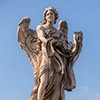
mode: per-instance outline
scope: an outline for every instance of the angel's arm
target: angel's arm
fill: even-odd
[[[42,42],[42,43],[46,44],[47,43],[47,39],[44,37],[46,37],[42,27],[41,25],[38,25],[36,30],[37,32],[38,37]]]

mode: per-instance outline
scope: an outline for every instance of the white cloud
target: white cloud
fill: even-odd
[[[96,95],[96,100],[100,100],[100,93],[99,93],[97,94]]]

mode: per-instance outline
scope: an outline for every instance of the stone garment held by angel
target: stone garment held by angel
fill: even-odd
[[[29,17],[25,17],[19,22],[18,27],[18,41],[21,47],[25,52],[30,60],[32,67],[34,71],[34,78],[35,86],[31,94],[30,99],[31,100],[65,100],[64,90],[71,91],[76,87],[76,82],[74,73],[73,68],[73,66],[75,62],[78,58],[82,48],[82,42],[83,36],[82,32],[75,32],[73,35],[73,42],[68,42],[68,29],[66,21],[60,21],[58,25],[58,29],[57,29],[54,27],[50,27],[46,26],[45,22],[44,22],[37,26],[37,27],[36,31],[31,29],[29,29],[30,19]],[[46,39],[46,42],[43,42],[41,36],[41,30],[44,32],[43,37],[47,38]],[[44,80],[44,82],[41,81]],[[41,97],[41,99],[38,98]]]

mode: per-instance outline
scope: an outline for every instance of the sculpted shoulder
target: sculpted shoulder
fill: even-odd
[[[36,31],[43,30],[43,26],[42,25],[38,25],[36,28]]]

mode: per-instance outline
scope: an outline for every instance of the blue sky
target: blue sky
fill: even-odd
[[[100,0],[47,0],[15,0],[17,1],[11,0],[0,0],[0,100],[28,100],[29,97],[34,86],[33,74],[32,67],[27,57],[23,51],[21,49],[17,41],[17,28],[18,23],[22,17],[27,16],[31,17],[31,21],[30,28],[31,28],[35,30],[37,25],[43,20],[43,17],[42,17],[44,9],[49,6],[53,6],[54,7],[58,10],[59,14],[59,18],[55,26],[57,29],[58,22],[62,19],[66,20],[68,24],[69,30],[69,41],[72,41],[72,36],[75,31],[82,31],[84,36],[83,43],[83,48],[79,58],[75,64],[74,67],[75,74],[77,82],[77,86],[76,89],[69,93],[70,92],[65,92],[66,96],[66,100],[100,100],[100,48],[100,44],[99,46],[100,40]]]

